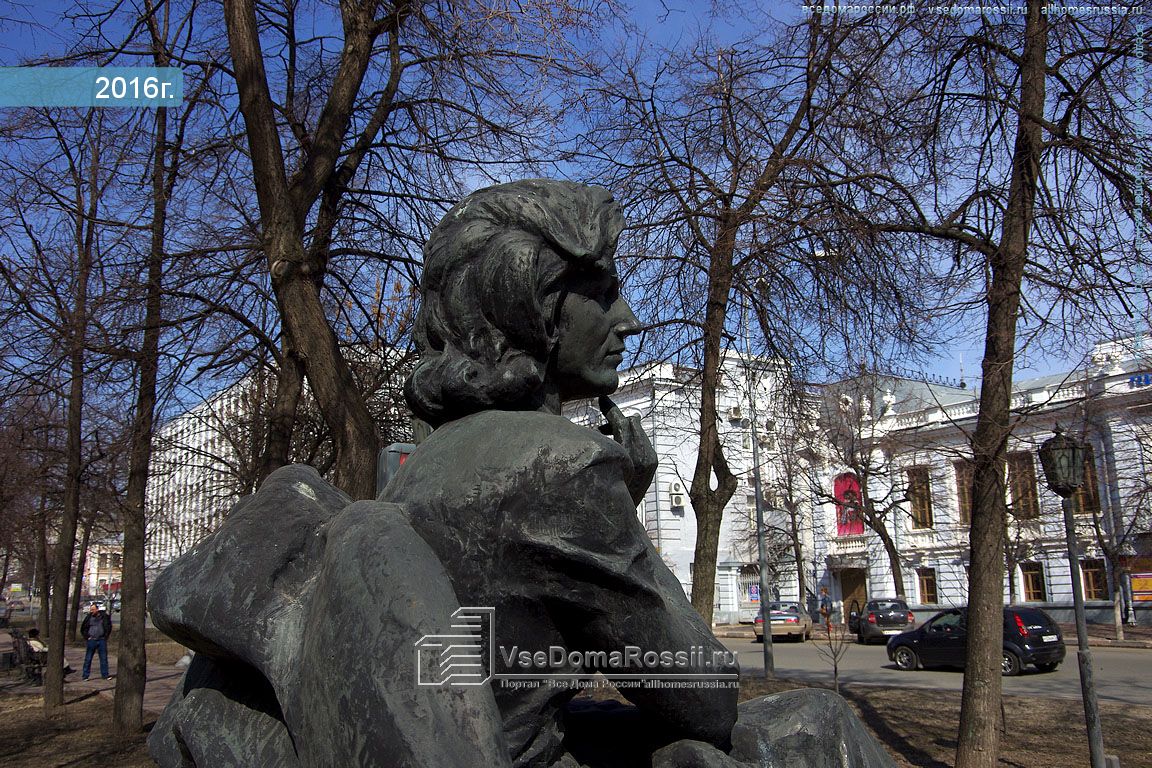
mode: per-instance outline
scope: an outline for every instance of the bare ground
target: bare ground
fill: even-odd
[[[954,764],[961,693],[950,691],[931,691],[865,686],[841,686],[841,694],[849,701],[872,732],[885,745],[901,767],[948,768]],[[1014,768],[1067,768],[1090,765],[1082,702],[1070,699],[1004,696],[1005,731],[1002,735],[999,765]],[[1152,707],[1100,702],[1106,754],[1118,754],[1122,768],[1152,768]],[[798,686],[787,683],[743,680],[741,699]]]
[[[39,768],[93,765],[133,768],[152,766],[145,747],[146,734],[120,739],[111,734],[111,699],[89,693],[68,702],[60,712],[48,716],[42,708],[38,689],[18,682],[13,677],[0,679],[0,766]],[[899,766],[947,767],[953,764],[959,707],[959,693],[845,685],[841,691],[872,731],[888,748]],[[1088,758],[1082,708],[1078,700],[1005,697],[1006,726],[999,765],[1014,768],[1057,768],[1088,765]],[[1123,768],[1152,768],[1152,706],[1130,706],[1104,702],[1101,706],[1107,752],[1119,755]],[[746,679],[742,684],[741,699],[801,686],[787,682]],[[179,647],[149,646],[154,659],[178,657]],[[156,715],[145,716],[150,726]]]

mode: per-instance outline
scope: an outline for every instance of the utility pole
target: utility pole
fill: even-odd
[[[752,370],[751,341],[747,323],[747,306],[742,309],[746,348],[745,370],[749,404],[749,412],[751,431],[753,463],[753,475],[756,521],[756,535],[758,554],[760,613],[763,629],[763,663],[765,679],[772,679],[774,675],[774,658],[771,625],[771,612],[768,599],[767,561],[764,536],[765,532],[763,512],[764,508],[761,473],[757,420],[756,395]]]

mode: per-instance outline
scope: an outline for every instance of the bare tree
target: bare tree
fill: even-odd
[[[1148,212],[1146,185],[1126,158],[1148,158],[1148,146],[1140,141],[1131,68],[1136,30],[1131,16],[1049,16],[1039,0],[1029,0],[1024,16],[985,14],[956,17],[944,26],[928,16],[875,21],[899,42],[899,56],[886,65],[915,75],[908,88],[866,88],[873,103],[845,113],[826,141],[850,146],[890,168],[877,174],[848,161],[830,171],[822,193],[849,220],[881,240],[905,243],[972,287],[949,306],[961,318],[976,314],[985,339],[979,412],[971,441],[973,456],[973,516],[970,541],[970,634],[957,759],[960,768],[994,765],[999,750],[1000,688],[1000,632],[1005,530],[1005,454],[1013,423],[1010,412],[1014,363],[1020,348],[1066,350],[1106,323],[1122,326],[1125,311],[1148,290],[1139,276],[1148,258],[1127,235]]]
[[[887,557],[895,595],[903,599],[906,595],[902,558],[890,528],[903,525],[910,501],[916,504],[931,503],[931,484],[924,485],[920,490],[922,497],[913,501],[908,482],[892,482],[897,473],[892,463],[893,451],[885,442],[889,431],[880,424],[891,405],[886,399],[881,377],[866,370],[856,376],[826,388],[823,422],[829,462],[846,470],[852,479],[852,487],[838,497],[834,488],[814,487],[813,494],[825,503],[831,503],[838,511],[838,525],[861,522],[876,534]]]
[[[796,579],[797,599],[802,606],[809,603],[809,589],[805,566],[809,553],[806,547],[814,540],[815,508],[812,490],[814,475],[825,460],[825,442],[818,428],[818,400],[807,387],[780,374],[777,379],[772,413],[766,414],[760,429],[761,459],[766,471],[764,477],[764,499],[771,522],[769,526],[778,542],[781,561],[786,555],[788,562],[787,568],[781,562],[780,571],[792,571]]]
[[[57,161],[49,165],[30,161],[20,152],[4,163],[5,185],[19,192],[5,200],[7,246],[23,256],[0,267],[0,273],[14,299],[12,322],[4,330],[25,346],[19,358],[8,361],[7,379],[15,391],[42,392],[54,383],[60,383],[65,404],[62,496],[52,571],[49,660],[45,678],[45,707],[54,708],[63,704],[63,656],[76,530],[81,511],[85,462],[85,399],[94,382],[97,365],[88,351],[96,336],[90,328],[100,328],[94,296],[102,294],[105,254],[129,228],[113,224],[117,212],[109,190],[120,171],[117,163],[125,156],[133,128],[131,119],[119,122],[95,109],[84,112],[26,110],[4,127],[9,139],[51,145]]]
[[[848,633],[844,627],[831,625],[823,622],[822,632],[817,632],[813,644],[819,657],[831,666],[833,678],[833,686],[836,693],[840,691],[839,678],[839,665],[854,643],[852,635]]]
[[[357,380],[341,350],[323,294],[326,277],[338,275],[339,257],[361,253],[360,247],[345,247],[361,216],[402,194],[409,203],[435,204],[459,193],[452,183],[456,169],[467,163],[479,170],[501,150],[515,153],[498,159],[505,164],[526,158],[521,149],[532,144],[530,129],[546,129],[546,104],[536,89],[562,68],[559,57],[573,50],[559,33],[589,20],[582,8],[564,3],[525,3],[514,13],[498,12],[481,2],[358,1],[341,3],[342,42],[335,57],[296,28],[297,5],[226,0],[224,16],[261,218],[261,242],[281,318],[287,365],[281,365],[277,402],[287,407],[305,375],[333,441],[335,482],[357,499],[371,495],[378,438]],[[360,180],[392,183],[378,192],[351,194]],[[281,47],[285,59],[268,55],[269,46]],[[392,221],[388,231],[401,234],[403,222]],[[337,289],[337,307],[352,294]],[[273,94],[279,85],[284,91],[279,101]]]
[[[592,121],[581,147],[596,178],[619,192],[636,225],[625,251],[643,255],[622,259],[626,286],[637,296],[636,311],[653,322],[644,340],[650,353],[675,359],[700,370],[699,447],[689,493],[698,525],[691,602],[706,620],[712,618],[718,542],[723,511],[738,486],[718,429],[717,394],[727,340],[739,333],[731,313],[733,299],[740,295],[751,305],[758,328],[757,347],[766,357],[788,359],[798,371],[806,361],[827,364],[825,339],[834,329],[853,328],[866,312],[914,327],[897,298],[902,268],[847,270],[841,258],[827,255],[846,252],[847,240],[809,226],[799,205],[822,128],[852,90],[839,82],[841,48],[855,25],[840,17],[814,15],[792,28],[772,24],[765,34],[721,45],[704,34],[687,50],[646,49],[617,56],[618,70],[596,89]],[[891,290],[876,290],[889,277]]]

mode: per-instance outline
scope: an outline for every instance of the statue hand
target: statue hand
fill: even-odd
[[[652,481],[658,464],[658,458],[650,440],[643,429],[639,416],[626,417],[609,397],[603,395],[599,400],[599,406],[608,423],[600,428],[602,432],[610,435],[624,447],[633,464],[634,470],[633,475],[628,484],[629,491],[634,503],[639,505]]]

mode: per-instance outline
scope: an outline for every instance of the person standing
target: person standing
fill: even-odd
[[[825,626],[826,632],[831,633],[831,627],[832,601],[828,593],[827,587],[820,587],[819,612],[821,616],[822,622]]]
[[[81,632],[86,641],[86,650],[82,670],[82,680],[89,680],[90,671],[93,654],[98,652],[102,679],[106,680],[110,678],[107,653],[107,641],[112,629],[111,617],[100,609],[99,603],[90,604],[89,615],[82,621]]]

